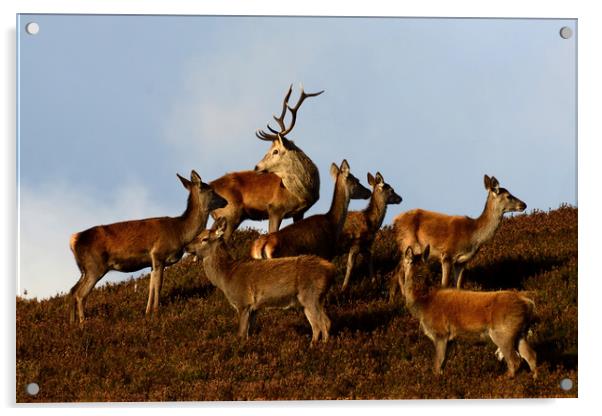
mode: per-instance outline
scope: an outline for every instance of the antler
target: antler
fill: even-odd
[[[293,107],[287,104],[292,92],[292,84],[291,84],[284,99],[282,111],[280,117],[273,116],[274,120],[279,124],[280,131],[274,130],[268,123],[267,127],[271,133],[268,133],[263,130],[257,130],[256,135],[260,140],[273,141],[285,136],[292,131],[295,125],[298,110],[305,99],[309,97],[314,97],[322,94],[324,90],[314,93],[306,93],[301,84],[301,93],[297,104]],[[287,128],[284,120],[287,108],[291,113],[291,125]]]

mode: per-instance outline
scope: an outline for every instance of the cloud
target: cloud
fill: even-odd
[[[309,75],[316,72],[316,61],[325,54],[328,47],[318,34],[305,31],[302,43],[295,34],[294,29],[282,34],[282,20],[269,18],[264,24],[273,26],[275,30],[256,30],[256,24],[247,26],[240,24],[234,32],[225,28],[214,33],[211,40],[212,44],[192,55],[182,63],[181,71],[174,86],[175,92],[163,121],[163,140],[167,142],[181,164],[202,165],[204,171],[223,173],[227,171],[250,169],[262,158],[268,147],[265,142],[261,142],[254,136],[257,128],[264,129],[268,122],[276,126],[271,116],[280,112],[283,97],[288,86],[293,83],[292,104],[297,100],[300,82],[305,82],[308,91],[323,88],[322,82]],[[278,37],[272,33],[281,33]]]
[[[180,206],[180,200],[170,194],[174,186],[173,173],[195,168],[207,182],[229,171],[252,169],[269,147],[254,137],[255,129],[264,127],[279,110],[288,84],[295,83],[292,101],[297,99],[299,81],[310,91],[326,88],[326,93],[304,105],[291,137],[312,159],[321,171],[321,198],[306,215],[327,211],[334,186],[327,173],[330,163],[348,159],[355,175],[365,183],[366,172],[381,171],[404,200],[401,206],[389,208],[385,224],[398,212],[417,207],[455,214],[478,215],[483,205],[482,174],[495,174],[508,188],[532,207],[546,209],[562,202],[576,203],[575,193],[574,94],[573,46],[566,51],[566,59],[558,59],[558,41],[541,32],[534,20],[529,26],[534,30],[529,42],[507,42],[506,29],[480,32],[492,22],[418,19],[300,19],[256,18],[204,18],[201,25],[178,25],[170,46],[174,59],[157,59],[162,49],[155,44],[141,44],[141,56],[152,60],[159,96],[137,94],[121,79],[116,79],[133,114],[125,118],[120,111],[107,119],[124,120],[129,127],[122,136],[114,134],[115,123],[92,123],[82,115],[82,100],[75,100],[79,107],[59,109],[70,114],[84,133],[92,129],[103,141],[96,147],[79,142],[40,152],[39,137],[61,134],[55,130],[32,135],[32,147],[22,152],[22,166],[34,167],[28,174],[32,179],[39,169],[62,173],[64,165],[79,172],[91,165],[78,179],[97,186],[117,182],[121,173],[107,176],[104,159],[114,164],[133,159],[132,174],[157,182],[152,195],[132,180],[103,198],[61,183],[22,188],[21,223],[21,287],[40,297],[69,289],[79,274],[67,244],[71,233],[97,224],[156,215],[172,215],[165,208]],[[91,162],[87,155],[100,147],[119,150]],[[242,225],[265,229],[267,222],[248,222]],[[366,201],[352,201],[351,209],[363,209]],[[100,99],[97,105],[112,109],[111,102]],[[33,117],[27,125],[48,126]],[[496,22],[512,28],[524,22]],[[86,150],[72,156],[70,148]],[[461,39],[479,39],[467,43]]]
[[[69,240],[72,233],[86,229],[92,226],[126,220],[175,214],[167,211],[164,206],[155,199],[143,185],[130,179],[109,195],[93,196],[89,190],[75,189],[65,182],[32,186],[20,185],[20,238],[18,295],[23,295],[23,291],[27,289],[28,297],[42,298],[52,296],[60,292],[67,292],[79,278],[79,272],[69,246]],[[109,281],[121,280],[130,274],[111,272],[103,278],[99,284]]]

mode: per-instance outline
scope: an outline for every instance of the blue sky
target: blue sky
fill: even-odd
[[[562,203],[576,204],[576,35],[566,41],[558,35],[562,25],[576,30],[575,20],[493,19],[305,18],[20,15],[18,26],[19,80],[20,290],[27,289],[30,296],[46,297],[68,290],[80,275],[68,247],[69,234],[98,224],[159,215],[178,215],[184,210],[186,193],[174,173],[188,174],[194,167],[207,182],[229,171],[251,169],[269,147],[253,135],[278,112],[287,86],[294,82],[294,100],[301,81],[307,91],[326,90],[321,96],[305,101],[290,137],[316,162],[322,177],[321,199],[309,213],[327,211],[333,186],[328,174],[329,164],[348,158],[352,172],[366,184],[366,172],[379,171],[404,199],[401,205],[389,208],[385,224],[402,211],[418,207],[449,213],[478,216],[484,205],[483,173],[497,176],[501,184],[528,204],[529,210],[555,208]],[[34,36],[25,34],[24,27],[30,20],[40,24],[40,32]],[[123,279],[129,275],[111,273],[104,281]],[[351,209],[363,209],[366,201],[352,201]],[[245,222],[243,226],[266,228],[265,223]]]

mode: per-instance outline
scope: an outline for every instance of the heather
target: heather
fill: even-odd
[[[465,288],[479,290],[514,289],[528,291],[535,301],[537,317],[530,340],[539,357],[539,380],[533,380],[524,361],[514,380],[505,377],[506,366],[494,357],[495,346],[487,338],[459,338],[450,344],[443,376],[434,376],[431,370],[434,346],[420,330],[417,321],[409,315],[399,295],[393,304],[388,302],[388,281],[395,272],[399,257],[390,226],[384,227],[376,236],[374,253],[375,281],[366,277],[367,267],[362,262],[353,272],[348,293],[341,293],[346,258],[342,255],[334,260],[338,268],[337,280],[327,295],[326,308],[332,322],[330,341],[310,348],[311,328],[300,309],[260,311],[248,342],[236,339],[237,317],[222,293],[207,281],[201,263],[189,257],[166,269],[159,317],[144,317],[149,283],[148,276],[95,288],[87,300],[87,322],[82,326],[69,324],[67,299],[63,295],[40,301],[17,298],[16,329],[16,392],[17,402],[255,400],[466,398],[577,397],[577,208],[563,207],[505,218],[496,234],[471,261],[465,274]],[[250,244],[259,232],[245,229],[235,232],[231,246],[236,258],[248,257]],[[425,274],[426,284],[436,285],[441,279],[441,265],[432,261]],[[25,386],[32,381],[41,385],[38,396],[27,396]],[[567,393],[559,388],[560,379],[571,378],[575,387]]]

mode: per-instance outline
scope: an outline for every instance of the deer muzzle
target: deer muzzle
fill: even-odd
[[[394,194],[390,196],[388,203],[391,204],[400,204],[402,201],[402,197],[399,195],[395,193]]]

